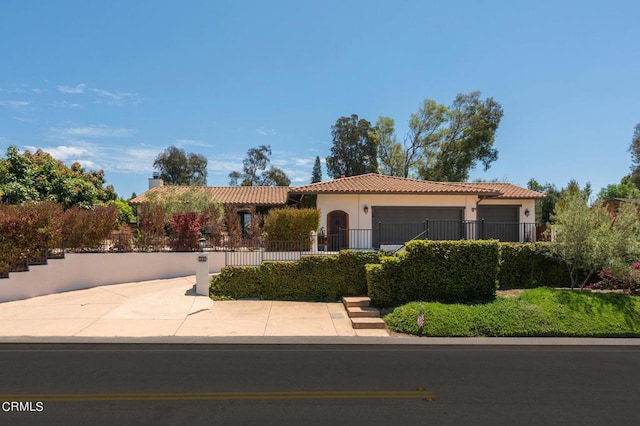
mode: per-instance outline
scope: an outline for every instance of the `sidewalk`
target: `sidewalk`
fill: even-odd
[[[357,336],[384,337],[388,336],[387,330],[354,330],[342,303],[283,302],[279,301],[213,301],[208,297],[194,294],[195,276],[112,285],[43,296],[17,301],[0,303],[0,337],[89,337],[102,338],[125,337],[160,337],[291,336]]]

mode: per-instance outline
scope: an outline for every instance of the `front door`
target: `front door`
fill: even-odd
[[[348,214],[343,211],[332,211],[327,215],[328,233],[328,251],[337,251],[348,248]]]

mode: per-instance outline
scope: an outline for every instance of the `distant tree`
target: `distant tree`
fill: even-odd
[[[377,121],[375,127],[375,134],[377,138],[377,147],[379,168],[379,172],[386,175],[404,177],[408,177],[409,173],[409,168],[406,163],[410,161],[408,152],[396,139],[394,127],[395,123],[393,119],[389,117],[380,116]]]
[[[630,183],[634,185],[636,188],[640,188],[640,122],[635,127],[634,132],[631,143],[629,148],[632,158],[632,162],[630,179]]]
[[[408,132],[402,144],[397,142],[393,129],[393,120],[387,117],[380,117],[376,125],[376,134],[379,146],[380,169],[382,173],[397,176],[408,177],[414,174],[424,179],[438,181],[467,181],[470,171],[480,161],[486,171],[499,154],[493,147],[496,132],[503,114],[502,106],[491,98],[481,100],[479,91],[467,94],[458,94],[449,108],[430,99],[426,99],[418,111],[410,116]]]
[[[184,185],[205,186],[207,182],[207,159],[203,155],[192,153],[186,154],[184,149],[178,148],[174,146],[170,146],[157,156],[152,166],[160,172],[160,176],[163,181],[170,185]]]
[[[266,145],[262,145],[257,148],[252,148],[247,151],[247,155],[243,161],[243,172],[234,171],[229,174],[230,181],[230,185],[237,186],[239,181],[241,186],[289,186],[291,182],[289,178],[282,169],[271,166],[268,170],[267,168],[270,162],[270,157],[272,153],[270,146]]]
[[[632,175],[627,175],[621,179],[620,184],[611,184],[606,187],[602,188],[597,197],[602,200],[615,198],[630,199],[640,199],[640,190],[632,182],[631,184]]]
[[[97,204],[108,203],[117,200],[117,195],[111,185],[105,187],[104,171],[87,171],[77,162],[68,167],[62,162],[55,159],[48,153],[39,149],[34,154],[27,150],[22,153],[16,146],[10,145],[6,151],[6,158],[0,158],[0,202],[12,204],[19,204],[30,201],[52,201],[60,204],[66,209],[75,206],[88,209]]]
[[[556,187],[556,186],[550,183],[545,183],[543,186],[532,177],[527,184],[528,189],[540,192],[546,195],[546,198],[542,199],[535,199],[535,206],[536,216],[535,221],[539,224],[545,224],[550,223],[557,202],[560,196],[560,192]]]
[[[311,183],[315,183],[323,181],[322,180],[322,176],[321,161],[319,156],[317,156],[314,163],[312,174]]]
[[[348,176],[352,176],[378,172],[377,147],[375,131],[370,122],[364,119],[359,119],[358,114],[353,114],[349,117],[340,117],[331,128],[333,143],[331,150],[331,154],[326,158],[327,172],[333,178],[338,178],[343,175]]]

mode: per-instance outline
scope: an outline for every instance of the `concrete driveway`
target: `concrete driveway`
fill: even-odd
[[[207,297],[194,294],[195,276],[177,278],[112,285],[31,298],[24,300],[0,303],[0,337],[153,337],[182,336],[186,337],[233,336],[388,336],[387,330],[354,330],[342,303],[283,302],[279,301],[213,301]]]

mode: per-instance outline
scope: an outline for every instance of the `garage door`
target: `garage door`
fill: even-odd
[[[464,214],[464,207],[424,207],[372,206],[373,246],[378,249],[382,245],[393,245],[402,244],[416,237],[438,240],[456,240],[465,237],[462,221]]]
[[[477,213],[477,218],[479,222],[478,229],[479,238],[484,239],[497,239],[501,241],[515,242],[519,241],[519,206],[478,206]]]

